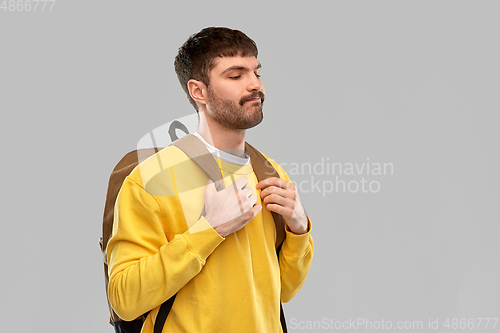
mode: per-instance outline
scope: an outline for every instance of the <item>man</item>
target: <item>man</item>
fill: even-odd
[[[160,305],[172,296],[176,295],[162,332],[282,332],[280,321],[280,301],[287,302],[292,299],[304,283],[313,255],[313,241],[310,235],[311,223],[305,212],[295,187],[284,171],[276,162],[269,160],[281,176],[257,182],[248,156],[245,152],[245,131],[263,121],[262,107],[265,97],[255,43],[242,32],[225,28],[206,28],[189,38],[180,49],[175,61],[175,68],[181,84],[199,115],[199,127],[195,134],[215,157],[224,178],[225,188],[218,192],[205,173],[177,147],[169,146],[141,164],[125,180],[116,203],[114,230],[107,248],[110,281],[108,290],[110,303],[118,315],[125,320],[132,320],[153,309],[144,322],[142,332],[152,332]],[[286,238],[277,257],[275,250],[276,229],[271,212],[281,213],[286,223]]]

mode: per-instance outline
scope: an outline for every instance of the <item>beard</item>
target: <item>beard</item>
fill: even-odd
[[[227,128],[234,129],[249,129],[259,124],[263,119],[263,115],[262,108],[265,95],[259,91],[245,96],[241,98],[238,104],[233,101],[224,99],[215,94],[210,87],[207,87],[207,93],[212,112],[211,115],[218,123]],[[251,102],[245,103],[249,100],[258,97],[262,100],[259,102]]]

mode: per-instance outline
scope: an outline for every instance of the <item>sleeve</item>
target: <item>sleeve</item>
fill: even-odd
[[[311,234],[312,224],[308,215],[308,232],[301,235],[295,235],[286,225],[286,237],[281,249],[279,256],[279,263],[281,279],[281,301],[285,303],[290,301],[298,292],[304,283],[311,265],[314,251],[314,246]],[[264,155],[277,171],[282,179],[288,182],[291,182],[290,178],[279,164]]]
[[[156,198],[149,194],[138,184],[127,177],[123,184],[115,206],[115,217],[112,236],[108,244],[107,250],[109,275],[108,296],[111,305],[120,318],[128,321],[133,320],[146,312],[159,306],[175,294],[187,283],[201,271],[208,257],[224,239],[213,229],[202,216],[194,226],[183,233],[168,236],[170,232],[165,228],[169,219],[184,219],[178,196],[167,197],[169,204],[160,206]]]
[[[305,281],[312,261],[314,249],[313,240],[310,234],[311,230],[311,222],[308,216],[308,230],[307,234],[297,235],[291,232],[287,225],[286,230],[286,238],[280,251],[279,262],[281,278],[281,301],[285,303],[289,301],[298,293]]]

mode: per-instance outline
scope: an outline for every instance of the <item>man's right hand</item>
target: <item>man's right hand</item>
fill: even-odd
[[[205,208],[206,213],[205,218],[208,222],[221,237],[225,237],[230,234],[242,228],[252,219],[257,215],[262,208],[262,204],[255,204],[258,200],[251,187],[245,187],[248,183],[248,177],[242,176],[235,181],[232,185],[218,192],[213,181],[209,179],[204,192]]]

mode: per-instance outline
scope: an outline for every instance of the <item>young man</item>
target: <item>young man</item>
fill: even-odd
[[[180,49],[175,61],[175,68],[181,84],[199,115],[199,127],[195,134],[215,157],[224,179],[225,188],[218,192],[205,173],[177,147],[169,146],[142,163],[126,178],[116,202],[113,234],[107,248],[110,281],[108,291],[110,303],[118,315],[125,320],[132,320],[152,309],[145,321],[142,332],[152,332],[161,304],[176,294],[162,332],[282,332],[280,321],[280,301],[287,302],[292,299],[304,283],[313,255],[313,242],[310,234],[311,223],[305,212],[295,187],[284,171],[276,162],[269,160],[280,176],[258,182],[245,149],[245,131],[263,120],[262,106],[265,98],[255,43],[242,32],[225,28],[206,28],[189,38]],[[286,223],[286,238],[277,257],[275,247],[276,229],[271,212],[282,215]]]

